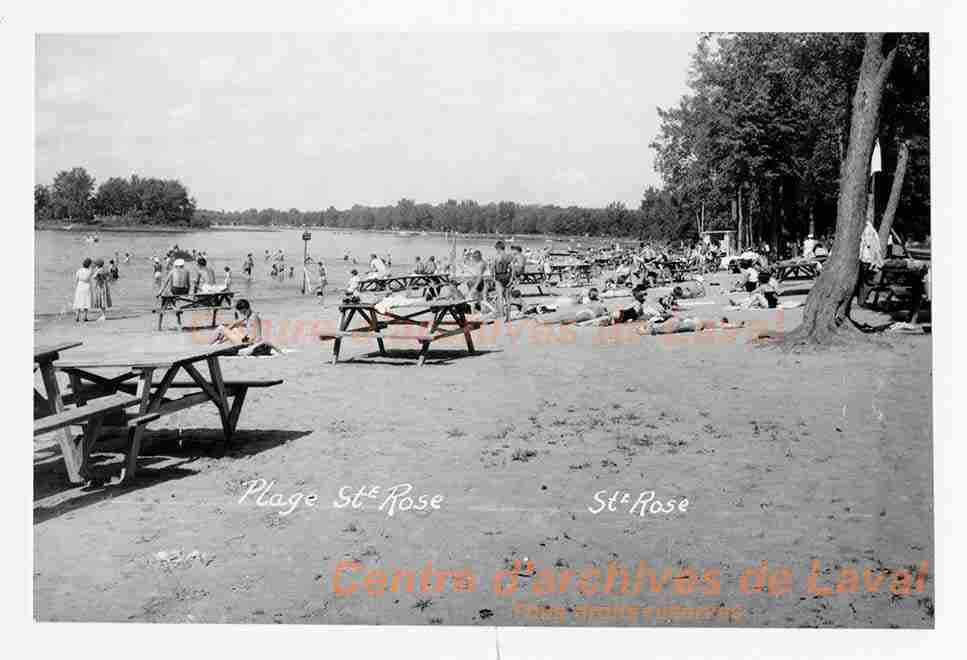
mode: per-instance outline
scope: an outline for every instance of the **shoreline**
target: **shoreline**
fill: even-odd
[[[34,224],[34,231],[62,231],[104,233],[175,233],[180,234],[213,231],[238,231],[249,232],[316,231],[397,235],[403,238],[417,238],[422,236],[447,237],[451,232],[430,230],[424,231],[392,229],[383,229],[319,226],[276,225],[270,226],[236,225],[175,226],[154,224],[140,225],[105,225],[74,223],[69,225],[44,221]],[[640,240],[628,237],[531,234],[461,233],[456,231],[453,235],[461,239],[486,240],[517,240],[596,244],[601,243],[636,243]]]

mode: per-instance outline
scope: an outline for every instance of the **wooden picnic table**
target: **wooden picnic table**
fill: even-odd
[[[541,287],[548,283],[549,276],[542,271],[525,271],[513,275],[512,285],[535,285],[540,295],[545,295]]]
[[[82,342],[66,342],[57,344],[34,346],[34,363],[41,374],[45,393],[38,392],[34,387],[34,411],[35,419],[55,415],[64,411],[65,407],[53,364],[60,358],[60,353],[82,345]],[[57,430],[59,443],[69,477],[73,483],[80,481],[80,463],[74,440],[69,428],[64,428]]]
[[[468,301],[462,300],[436,300],[430,301],[414,300],[412,305],[385,310],[378,309],[378,303],[345,303],[340,305],[340,329],[332,334],[324,334],[321,338],[331,338],[335,339],[331,361],[337,364],[343,337],[361,336],[376,338],[380,354],[386,356],[385,339],[417,340],[421,345],[417,363],[423,365],[431,343],[447,337],[463,334],[470,354],[475,350],[470,332],[480,326],[468,321],[466,315],[470,310]],[[387,333],[382,331],[392,326],[420,326],[425,331],[418,333]],[[349,330],[349,324],[357,313],[367,325]],[[417,320],[425,316],[431,316],[430,320]],[[455,327],[455,329],[445,329],[446,326]],[[445,320],[449,316],[453,321]],[[406,312],[398,311],[405,308]]]
[[[895,303],[903,299],[910,303],[910,323],[917,323],[922,308],[925,289],[924,279],[928,267],[926,262],[914,260],[892,259],[885,261],[882,268],[875,269],[861,263],[861,284],[858,290],[857,298],[860,305],[874,307]],[[871,293],[873,298],[869,300]]]
[[[815,259],[803,258],[798,258],[777,262],[771,267],[776,278],[779,282],[798,279],[805,280],[818,278],[821,269],[819,261]]]
[[[218,358],[236,353],[240,346],[224,345],[187,353],[140,354],[135,356],[94,359],[58,360],[53,366],[70,377],[72,400],[79,409],[91,402],[95,405],[100,398],[123,393],[133,397],[135,410],[127,421],[127,452],[121,480],[127,481],[134,477],[143,434],[147,423],[181,410],[209,402],[216,406],[221,420],[225,444],[230,446],[248,389],[255,387],[267,387],[281,384],[282,380],[251,380],[225,381]],[[80,474],[86,473],[86,457],[95,438],[90,438],[80,454]],[[168,396],[170,390],[186,391],[182,396],[172,398]],[[96,372],[122,370],[121,375],[109,376]],[[175,377],[183,370],[190,378],[176,382]],[[207,376],[198,368],[202,362],[207,365]],[[155,379],[156,372],[161,372],[161,379]]]
[[[551,275],[558,277],[558,282],[562,281],[566,272],[573,269],[578,278],[587,283],[590,283],[592,275],[592,264],[588,263],[560,264],[553,263],[550,265]]]
[[[163,319],[165,312],[173,312],[176,316],[179,327],[182,327],[182,315],[187,312],[192,313],[212,312],[211,328],[216,325],[218,311],[232,310],[232,303],[235,292],[231,291],[216,291],[214,292],[197,292],[193,294],[173,294],[169,293],[158,296],[160,301],[159,307],[154,312],[158,317],[158,330],[162,329]]]
[[[439,292],[439,288],[450,281],[449,275],[441,273],[435,274],[412,274],[380,278],[361,279],[357,292],[396,292],[413,289],[429,289],[435,294]]]

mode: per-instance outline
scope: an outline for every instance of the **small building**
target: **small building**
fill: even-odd
[[[707,245],[712,243],[716,243],[725,250],[726,256],[730,256],[736,253],[737,249],[736,240],[736,230],[708,230],[700,233],[702,242]]]

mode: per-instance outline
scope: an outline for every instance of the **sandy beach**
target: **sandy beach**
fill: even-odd
[[[316,337],[319,324],[336,323],[335,297],[324,310],[315,299],[253,302],[287,353],[269,358],[223,359],[225,377],[283,378],[284,385],[249,394],[233,449],[218,451],[219,418],[213,406],[197,407],[150,426],[133,486],[71,487],[53,435],[36,438],[34,449],[34,617],[43,621],[79,621],[496,625],[673,625],[720,626],[931,627],[933,623],[931,336],[887,335],[860,347],[799,354],[782,352],[756,335],[795,328],[802,310],[723,311],[730,275],[715,274],[708,298],[690,309],[698,317],[752,321],[752,329],[662,337],[640,336],[624,328],[540,328],[525,320],[475,331],[476,355],[467,355],[458,341],[440,345],[423,368],[407,360],[373,357],[375,342],[345,341],[340,364],[328,364],[332,346]],[[77,325],[70,317],[37,322],[34,342],[83,341],[70,357],[192,348],[201,337],[189,332],[157,331],[151,314]],[[472,577],[422,589],[426,565]],[[741,576],[764,563],[779,577],[756,591]],[[426,506],[403,509],[399,497],[387,504],[387,491],[404,483]],[[119,444],[104,443],[93,460],[100,469],[121,462]],[[303,499],[285,516],[270,500],[274,494],[316,496],[311,506]],[[860,575],[858,587],[824,595],[851,567]],[[645,491],[674,510],[630,510]],[[416,588],[407,590],[405,575],[389,589],[395,571],[417,573]],[[623,566],[641,586],[619,594]],[[634,623],[624,614],[587,606],[637,607]],[[919,583],[911,589],[892,587],[905,570]],[[260,501],[250,489],[257,483],[272,484]],[[690,622],[674,607],[697,613]]]

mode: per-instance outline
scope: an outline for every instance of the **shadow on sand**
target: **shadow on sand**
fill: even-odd
[[[308,435],[313,431],[245,430],[236,432],[231,449],[224,448],[221,429],[185,429],[180,433],[174,430],[146,431],[138,461],[138,472],[130,484],[70,484],[59,449],[55,443],[37,448],[34,454],[34,524],[39,523],[119,495],[197,474],[219,461],[245,458]],[[98,475],[117,475],[124,461],[122,437],[115,437],[98,444],[90,459],[91,470]]]
[[[397,349],[389,348],[384,356],[377,351],[345,358],[340,358],[339,364],[374,364],[396,366],[416,366],[420,351],[416,349]],[[491,353],[500,352],[499,349],[482,350],[478,348],[473,354],[465,350],[429,350],[426,355],[425,366],[442,366],[451,364],[455,361],[483,356]]]

